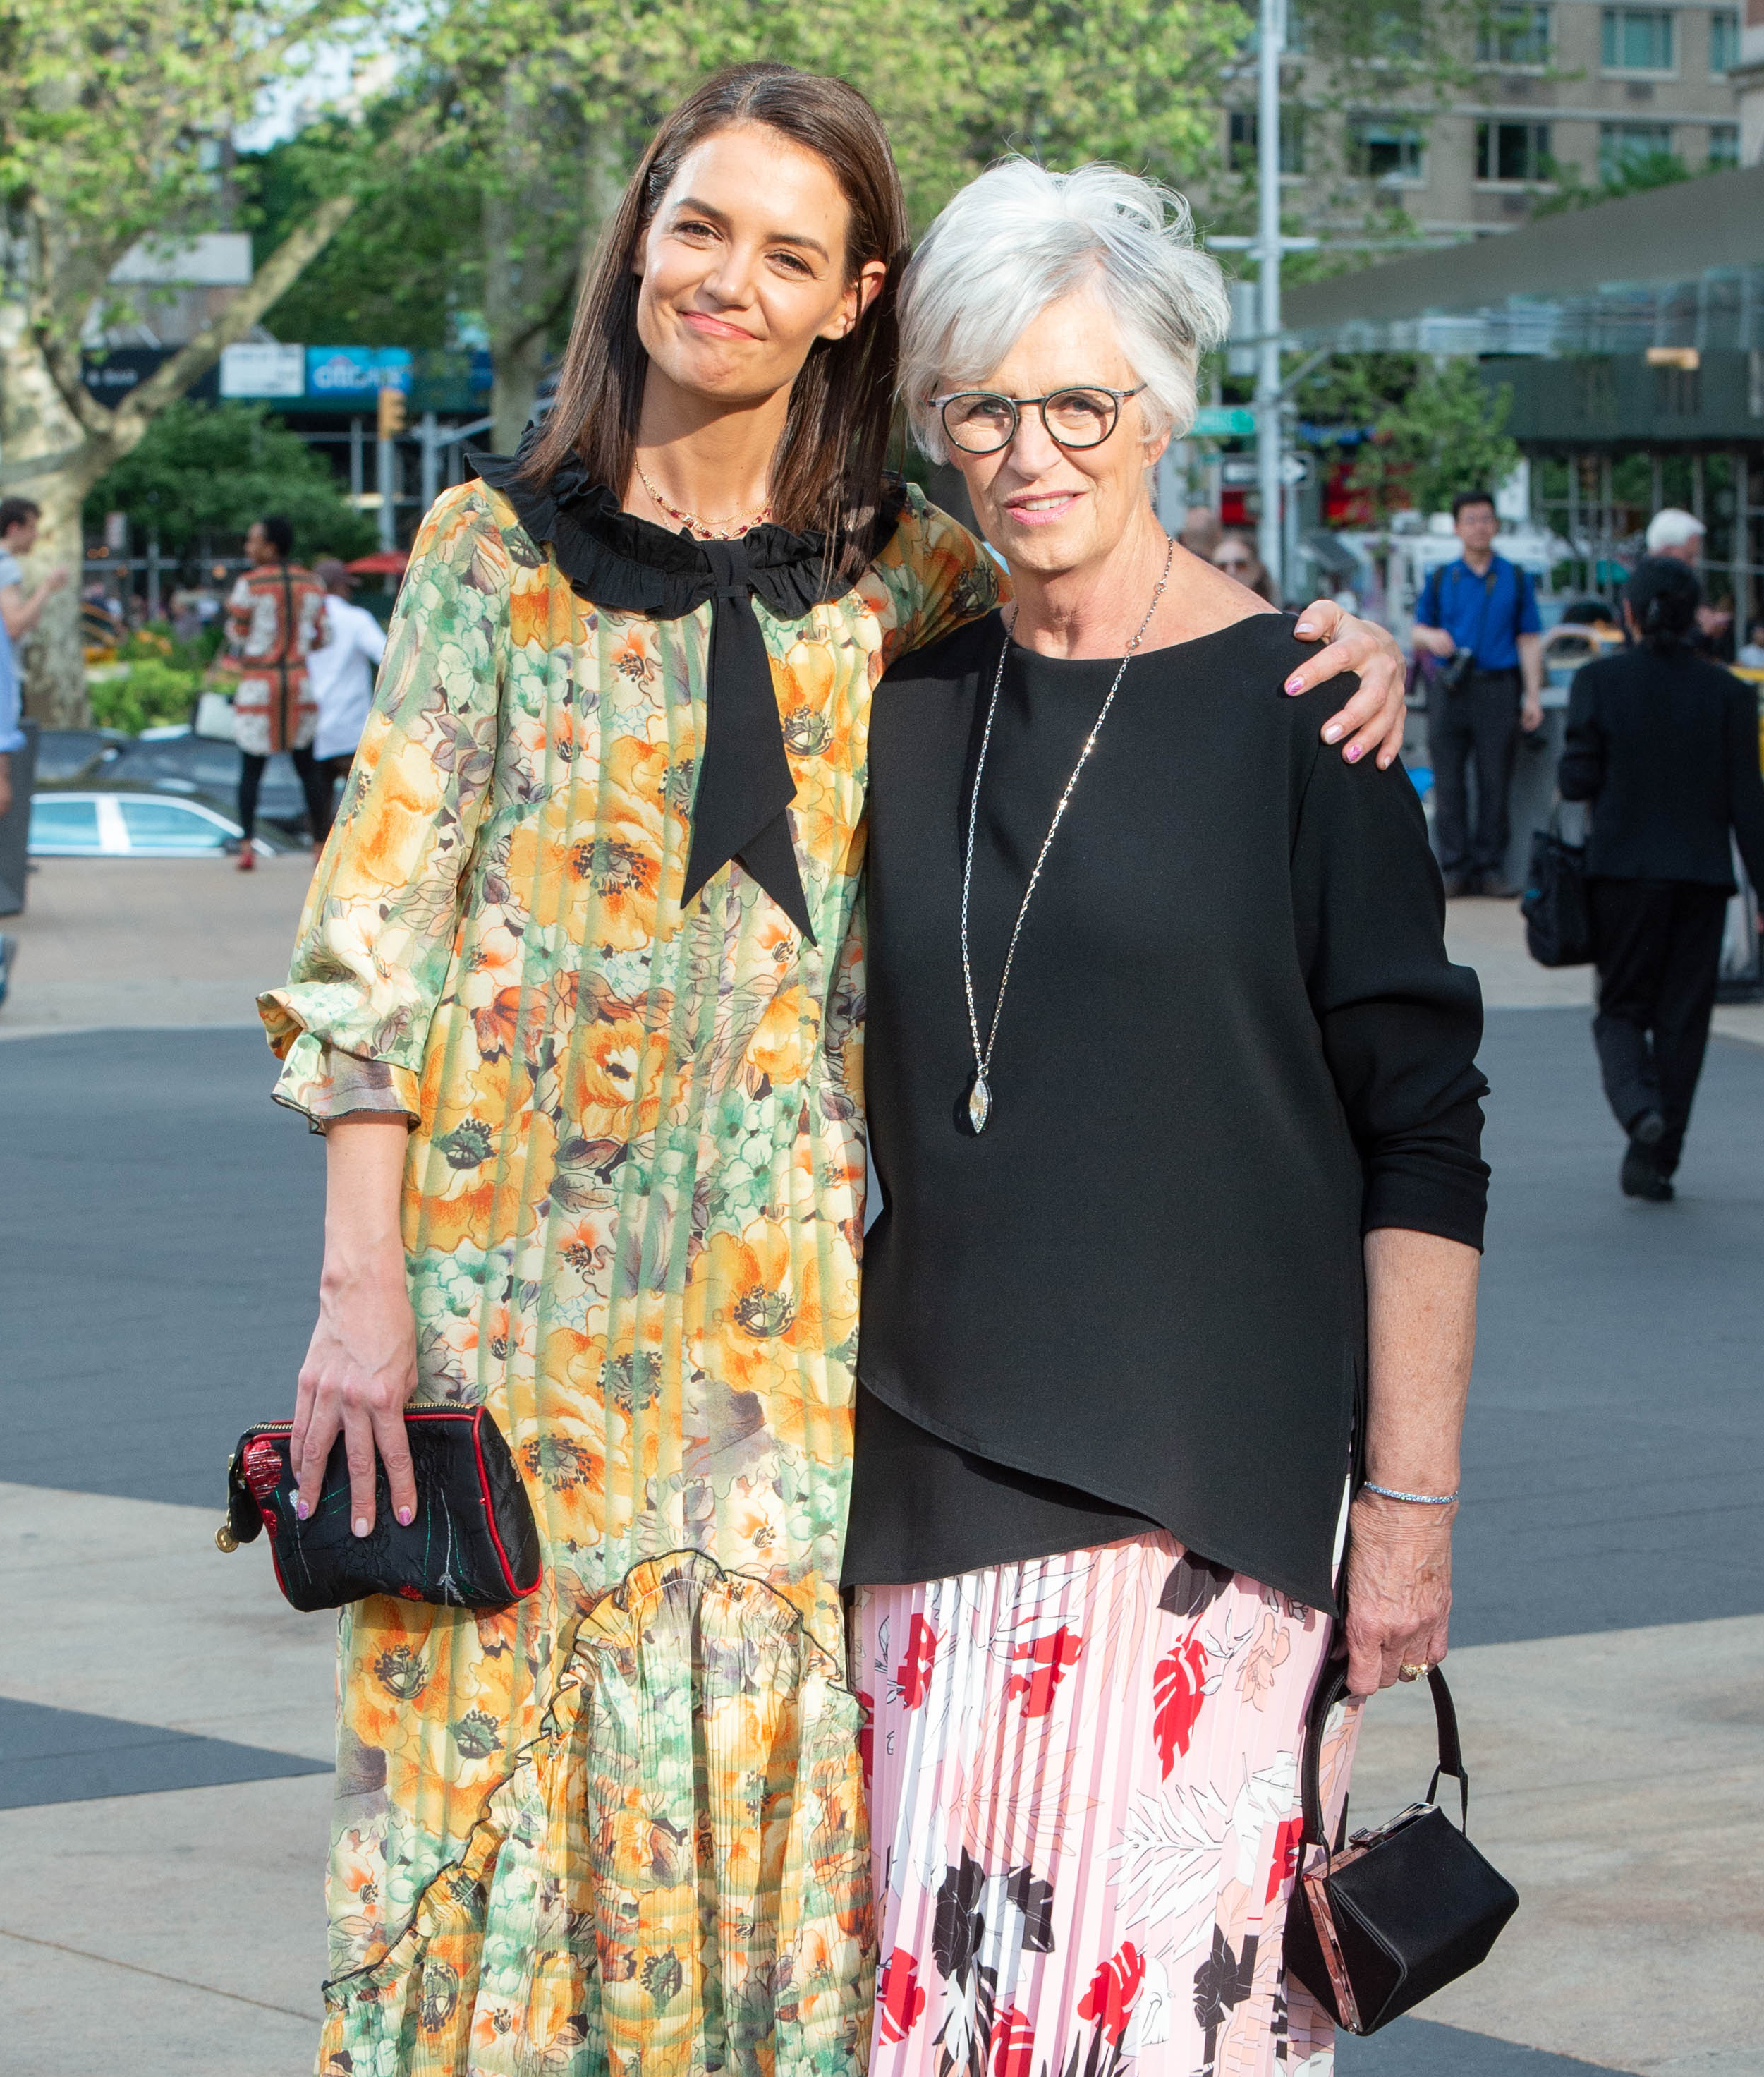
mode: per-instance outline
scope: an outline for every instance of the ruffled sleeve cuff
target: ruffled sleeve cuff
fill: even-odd
[[[344,1118],[369,1113],[402,1115],[411,1125],[421,1119],[420,1079],[415,1070],[386,1058],[348,1051],[306,1025],[291,998],[300,992],[292,989],[268,992],[257,999],[273,1051],[283,1060],[282,1070],[273,1092],[276,1101],[304,1114],[318,1132]]]

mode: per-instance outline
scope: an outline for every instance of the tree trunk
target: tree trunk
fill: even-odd
[[[492,334],[493,373],[491,408],[493,418],[493,443],[497,452],[513,455],[532,415],[547,355],[547,341],[543,328],[530,327],[524,339],[500,339]]]
[[[42,508],[37,542],[24,571],[28,588],[58,568],[67,569],[70,582],[48,602],[37,627],[23,645],[24,711],[48,726],[77,726],[89,719],[80,629],[79,591],[84,560],[81,516],[83,496],[114,457],[78,424],[66,406],[30,332],[21,302],[10,301],[0,308],[0,485],[6,494],[27,497]]]

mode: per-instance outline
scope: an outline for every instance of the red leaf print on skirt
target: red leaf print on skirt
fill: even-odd
[[[1207,1658],[1204,1645],[1192,1633],[1158,1664],[1155,1671],[1153,1734],[1162,1761],[1163,1775],[1167,1779],[1177,1754],[1186,1755],[1203,1700]]]
[[[1296,1875],[1300,1857],[1304,1829],[1304,1819],[1301,1813],[1283,1821],[1275,1835],[1269,1879],[1264,1904],[1273,1901],[1283,1882]]]
[[[905,1658],[895,1671],[904,1705],[909,1709],[922,1707],[926,1699],[938,1645],[937,1634],[922,1615],[914,1613],[909,1622]]]
[[[1034,2021],[1007,2004],[995,2018],[990,2039],[992,2064],[991,2077],[1030,2077],[1034,2041]]]
[[[915,1960],[905,1950],[896,1947],[881,1968],[876,1987],[876,2000],[880,2017],[880,2042],[891,2045],[904,2041],[925,2008],[927,1994],[916,1983],[917,1967]]]
[[[1029,1718],[1045,1717],[1051,1709],[1056,1689],[1065,1668],[1076,1663],[1083,1650],[1083,1639],[1079,1634],[1063,1625],[1050,1635],[1013,1647],[1012,1658],[1029,1659],[1031,1669],[1026,1675],[1013,1675],[1005,1688],[1006,1700],[1026,1696],[1023,1714]]]
[[[1096,1970],[1088,1990],[1077,2008],[1079,2018],[1096,2021],[1114,2046],[1120,2043],[1146,1971],[1144,1958],[1134,1943],[1125,1942],[1113,1957]]]

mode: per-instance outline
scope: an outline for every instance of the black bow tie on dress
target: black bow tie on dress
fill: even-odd
[[[538,488],[518,472],[536,435],[530,427],[514,459],[467,451],[480,475],[508,499],[534,542],[551,546],[561,570],[580,596],[603,608],[666,619],[684,618],[709,601],[714,607],[708,655],[706,735],[700,760],[682,902],[689,901],[725,864],[738,860],[810,943],[815,942],[787,812],[795,796],[769,655],[752,603],[756,597],[780,620],[798,620],[851,588],[822,534],[798,535],[766,524],[733,541],[704,541],[665,530],[623,511],[612,489],[593,483],[573,457]],[[901,508],[897,499],[885,506],[868,549],[870,559],[888,542]]]

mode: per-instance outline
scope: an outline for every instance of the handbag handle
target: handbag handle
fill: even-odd
[[[1304,1846],[1328,1846],[1320,1788],[1321,1746],[1329,1712],[1346,1693],[1348,1675],[1346,1657],[1330,1660],[1315,1692],[1304,1727],[1301,1782]],[[1463,1763],[1454,1707],[1442,1671],[1433,1666],[1427,1675],[1435,1712],[1438,1759],[1425,1798],[1434,1803],[1442,1775],[1454,1776],[1460,1787],[1462,1823],[1467,1832],[1468,1776]]]

